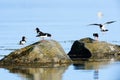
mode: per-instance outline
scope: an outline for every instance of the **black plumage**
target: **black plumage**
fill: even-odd
[[[21,41],[20,39],[19,45],[24,45],[26,42],[26,37],[24,36],[23,36]]]
[[[49,33],[45,33],[39,30],[41,29],[37,28],[36,27],[37,36],[35,37],[41,37],[43,39],[46,37],[50,37],[53,36]]]

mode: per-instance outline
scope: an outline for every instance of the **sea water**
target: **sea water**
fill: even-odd
[[[31,44],[40,40],[42,40],[40,38],[36,37],[37,33],[36,35],[35,29],[36,27],[40,28],[41,31],[46,32],[52,34],[52,38],[50,39],[53,39],[59,42],[67,54],[69,52],[74,41],[82,38],[89,37],[93,38],[92,34],[96,32],[99,34],[99,41],[106,41],[115,44],[120,45],[120,39],[118,35],[119,34],[120,34],[119,28],[120,22],[119,8],[120,10],[119,1],[117,0],[98,0],[100,1],[92,0],[42,0],[21,0],[17,1],[13,0],[1,0],[0,3],[0,59],[4,58],[4,56],[10,54],[11,52]],[[119,77],[120,70],[119,65],[120,67],[120,62],[115,60],[113,57],[111,60],[107,61],[91,62],[85,61],[81,62],[78,64],[74,64],[58,67],[46,68],[42,67],[32,68],[22,67],[18,67],[0,68],[0,80],[54,80],[120,80],[120,75]],[[92,26],[88,26],[89,24],[100,23],[104,23],[111,20],[115,20],[116,22],[108,26],[109,31],[105,33],[102,33],[99,28],[100,27]],[[21,40],[22,36],[26,36],[26,41],[27,41],[25,45],[19,45],[19,41]],[[103,15],[100,20],[97,16],[98,11],[102,12]]]
[[[13,80],[11,79],[18,80],[78,80],[76,79],[83,80],[118,80],[120,79],[119,75],[120,71],[119,66],[120,66],[120,62],[119,61],[115,61],[114,58],[108,61],[90,62],[87,61],[81,62],[78,64],[73,64],[66,66],[48,68],[40,67],[35,68],[25,67],[20,67],[4,68],[0,68],[0,79],[3,80]],[[1,32],[2,36],[0,36],[1,37],[0,50],[0,55],[1,60],[5,55],[7,55],[11,52],[31,44],[42,39],[35,37],[36,35],[35,28],[37,27],[19,27],[13,26],[11,27],[7,27],[1,28]],[[74,38],[74,36],[71,32],[71,35],[70,34],[68,29],[68,32],[69,34],[67,34],[67,30],[68,26],[67,28],[63,27],[59,28],[53,27],[50,28],[53,30],[46,30],[46,32],[52,33],[52,37],[51,39],[58,41],[63,48],[65,50],[66,54],[70,51],[72,45],[75,40],[79,40],[79,38]],[[27,43],[24,45],[19,45],[19,40],[20,42],[21,38],[23,35],[27,37]],[[114,42],[112,43],[119,44],[119,42],[118,42]],[[68,37],[72,36],[73,35],[73,39]],[[6,31],[3,31],[8,28],[10,28]],[[41,28],[45,29],[43,27],[39,27]],[[49,38],[46,39],[49,40]],[[47,28],[48,29],[51,27]],[[61,30],[64,29],[63,31]],[[64,31],[65,29],[66,31]],[[72,31],[71,29],[70,31]],[[65,38],[62,38],[63,37]]]

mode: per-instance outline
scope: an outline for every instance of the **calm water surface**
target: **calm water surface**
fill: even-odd
[[[120,34],[120,4],[119,6],[120,1],[118,0],[0,0],[0,53],[0,59],[1,59],[6,55],[15,50],[24,47],[33,43],[41,39],[39,38],[34,37],[36,36],[35,28],[38,27],[44,32],[47,32],[52,34],[52,38],[60,43],[64,49],[66,53],[68,53],[74,40],[77,40],[86,37],[93,37],[92,34],[96,32],[99,33],[99,40],[101,41],[105,41],[120,45],[120,39],[117,34]],[[0,68],[0,80],[120,80],[120,61],[116,61],[113,57],[111,60],[102,60],[98,62],[91,62],[85,61],[78,64],[65,65],[58,67],[55,64],[54,67],[47,67],[49,68],[43,67],[32,68],[26,67],[20,67],[18,66],[14,67]],[[89,24],[96,23],[103,23],[107,21],[111,21],[112,20],[118,21],[116,23],[109,25],[109,30],[107,33],[103,34],[100,32],[99,28],[90,27],[86,26]],[[27,42],[26,44],[22,46],[18,45],[19,41],[20,41],[22,36],[26,36],[27,38]],[[104,18],[100,19],[96,16],[99,11],[103,12],[103,17]]]
[[[4,68],[0,68],[0,75],[1,73],[0,78],[2,80],[14,80],[12,79],[17,80],[79,80],[77,79],[82,80],[120,80],[120,76],[119,75],[120,71],[119,66],[120,66],[120,62],[111,62],[105,61],[103,62],[84,62],[77,64],[66,65],[58,67],[46,67],[48,68],[44,67],[31,68],[21,67],[12,67]]]
[[[120,62],[115,60],[113,57],[111,60],[107,60],[103,61],[103,60],[97,62],[87,61],[79,62],[79,64],[63,65],[59,67],[55,65],[52,67],[39,67],[35,68],[25,67],[20,67],[18,66],[14,67],[0,68],[0,80],[33,80],[79,80],[77,79],[82,80],[120,80],[120,75],[119,77],[120,70],[119,65],[120,67]],[[0,43],[0,50],[1,57],[0,55],[1,60],[4,56],[4,55],[8,55],[11,52],[17,49],[19,49],[28,45],[41,39],[35,37],[36,34],[33,32],[34,35],[28,36],[26,44],[22,46],[18,45],[19,39],[21,39],[20,37],[15,35],[11,36],[10,37],[12,37],[8,40],[5,39],[9,37],[9,36],[3,37],[5,40],[3,40],[2,38],[2,43]],[[58,38],[55,39],[59,42],[60,42],[61,46],[63,47],[66,52],[67,53],[68,53],[72,44],[74,40],[70,39],[63,40]],[[7,33],[5,33],[9,35],[11,34]],[[119,44],[119,42],[116,43]],[[31,32],[32,34],[32,29]],[[19,33],[19,30],[18,31]],[[28,31],[29,33],[29,30]]]

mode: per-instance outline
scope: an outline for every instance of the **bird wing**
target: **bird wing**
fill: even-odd
[[[93,25],[100,26],[100,24],[90,24],[88,25]]]
[[[110,24],[115,22],[117,21],[110,21],[105,23],[103,24]]]

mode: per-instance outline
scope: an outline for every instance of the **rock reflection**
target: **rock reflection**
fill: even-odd
[[[112,58],[110,59],[94,59],[93,61],[91,60],[83,60],[85,61],[80,60],[74,61],[74,64],[73,65],[75,70],[80,69],[88,69],[86,70],[91,69],[98,69],[103,66],[107,65],[116,61],[119,61],[115,59],[117,58]]]
[[[73,64],[75,70],[84,69],[85,69],[84,66],[86,65],[82,64]]]
[[[20,75],[23,80],[62,80],[62,75],[68,67],[68,65],[64,66],[54,67],[43,67],[37,68],[39,67],[35,68],[29,68],[21,67],[23,68],[17,67],[7,68],[11,73],[15,73],[19,75]]]
[[[106,66],[116,61],[116,58],[113,58],[109,59],[104,59],[106,60],[100,59],[102,60],[98,59],[100,60],[97,59],[93,61],[88,61],[90,60],[85,61],[81,61],[81,60],[76,62],[75,60],[75,63],[73,65],[75,70],[92,70],[93,72],[93,79],[95,80],[99,80],[99,69],[103,67],[104,66]]]

